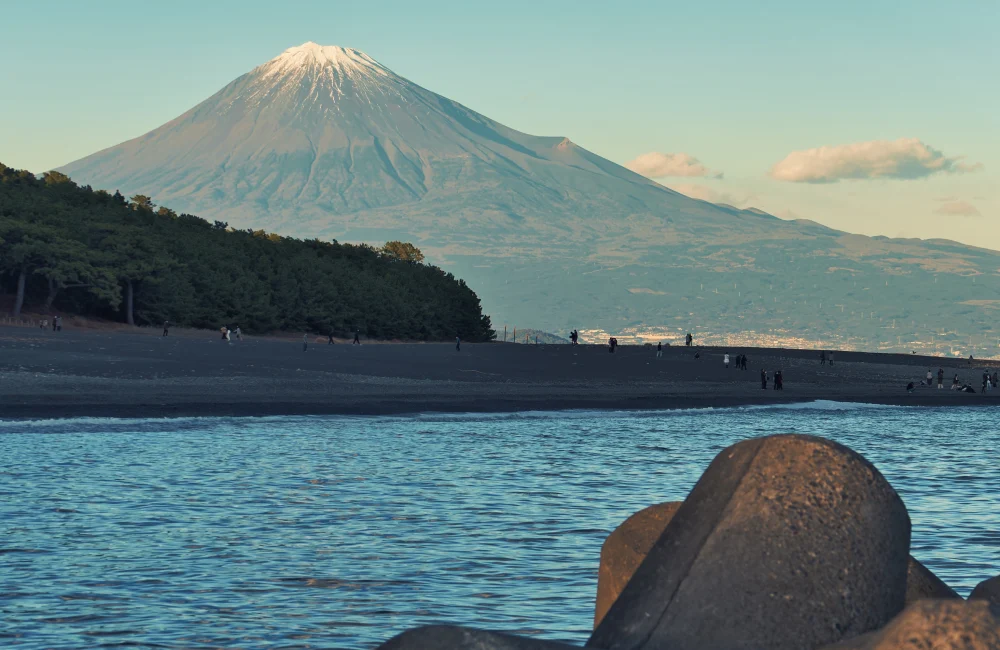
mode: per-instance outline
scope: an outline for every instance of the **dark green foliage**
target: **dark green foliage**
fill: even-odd
[[[127,201],[122,195],[78,186],[64,175],[52,171],[39,180],[33,174],[0,165],[0,282],[5,291],[16,294],[20,284],[25,302],[63,311],[156,325],[168,320],[175,325],[211,328],[239,324],[246,332],[301,331],[348,336],[358,329],[368,337],[386,339],[453,340],[456,335],[467,341],[486,341],[494,337],[489,317],[482,314],[479,298],[464,282],[438,268],[417,262],[418,249],[398,241],[386,248],[287,238],[263,231],[242,231],[154,205],[149,196],[137,195]]]

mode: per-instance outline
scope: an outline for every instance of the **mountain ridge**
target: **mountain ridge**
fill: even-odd
[[[498,326],[506,322],[555,332],[590,326],[609,331],[632,327],[700,328],[726,336],[787,331],[821,341],[841,336],[846,328],[861,328],[867,346],[882,346],[890,336],[911,346],[938,335],[950,340],[993,331],[993,314],[985,306],[966,311],[961,299],[992,300],[1000,263],[1000,253],[954,243],[863,237],[806,220],[786,221],[762,211],[708,203],[685,196],[574,144],[568,137],[526,135],[399,76],[361,51],[306,43],[254,68],[177,118],[141,136],[60,168],[84,184],[152,195],[158,202],[242,228],[261,228],[294,236],[356,241],[412,240],[433,261],[469,281]],[[929,337],[926,322],[952,312],[969,321],[945,337],[946,325]],[[994,282],[964,287],[968,275],[984,275]],[[857,324],[847,317],[853,312],[879,315]],[[812,301],[820,311],[811,315],[798,307]],[[894,328],[899,321],[912,321],[904,336]],[[852,292],[859,277],[870,293]]]

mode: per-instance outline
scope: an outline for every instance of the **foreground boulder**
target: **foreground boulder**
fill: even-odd
[[[594,627],[596,628],[660,536],[680,506],[682,502],[667,502],[648,507],[632,515],[610,534],[603,544],[600,557]],[[962,597],[922,564],[911,556],[908,561],[905,604],[924,599],[958,599]],[[993,579],[997,581],[996,589],[1000,590],[1000,579]],[[995,596],[1000,602],[1000,592]]]
[[[469,628],[443,625],[433,625],[415,628],[396,636],[380,646],[377,650],[567,650],[578,647],[557,642],[547,641]]]
[[[727,448],[714,459],[596,629],[587,645],[608,650],[625,649],[715,650],[763,648],[774,650],[814,648],[878,629],[903,609],[906,590],[910,521],[902,501],[881,474],[860,455],[834,442],[811,436],[783,435],[745,441]]]
[[[921,600],[910,605],[886,627],[879,631],[863,635],[834,645],[827,646],[822,650],[1000,650],[1000,621],[997,617],[998,611],[986,602],[951,600]]]
[[[906,604],[908,605],[918,600],[927,599],[961,599],[961,596],[917,560],[910,556],[907,575],[907,581]]]
[[[969,600],[985,600],[995,605],[1000,606],[1000,576],[983,581],[978,584],[969,596]]]
[[[603,544],[600,557],[594,627],[597,627],[648,553],[680,506],[682,502],[667,502],[648,507],[632,515],[610,534]]]

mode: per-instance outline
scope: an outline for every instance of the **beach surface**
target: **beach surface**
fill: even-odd
[[[907,355],[835,352],[834,366],[819,364],[819,352],[810,350],[666,347],[660,359],[652,346],[622,346],[613,354],[596,345],[464,344],[458,352],[453,344],[327,344],[326,338],[311,338],[304,352],[301,339],[251,338],[227,344],[209,332],[188,332],[163,338],[153,331],[67,330],[59,333],[24,327],[0,327],[0,418],[247,416],[311,414],[383,414],[425,412],[502,412],[523,410],[700,408],[826,400],[880,404],[940,406],[1000,405],[1000,391],[980,393],[982,372],[1000,367],[1000,362]],[[761,389],[760,371],[782,370],[785,390]],[[919,385],[929,369],[936,375],[940,367],[945,371],[945,390]],[[723,354],[747,354],[748,371],[724,367]],[[976,394],[948,390],[955,374],[975,388]],[[909,394],[905,386],[912,381],[917,388]]]

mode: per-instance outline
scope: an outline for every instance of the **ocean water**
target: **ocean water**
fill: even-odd
[[[965,596],[977,582],[1000,572],[1000,410],[873,407],[818,403],[804,406],[661,412],[584,412],[396,417],[317,417],[138,420],[89,419],[0,423],[0,646],[22,648],[156,647],[161,648],[371,648],[408,627],[433,622],[452,622],[582,643],[591,629],[599,550],[606,535],[631,513],[656,502],[683,499],[717,451],[740,439],[780,432],[817,433],[851,446],[877,465],[903,497],[913,522],[912,553]]]

